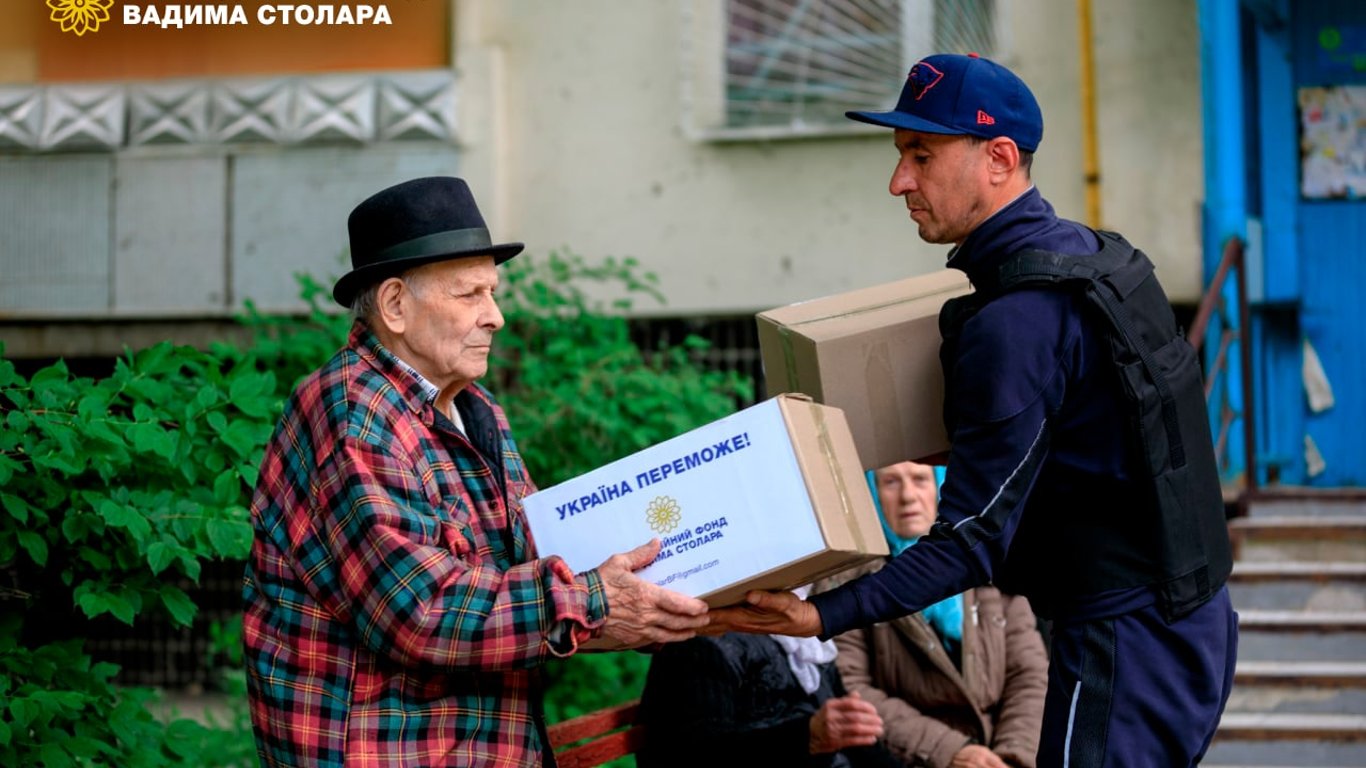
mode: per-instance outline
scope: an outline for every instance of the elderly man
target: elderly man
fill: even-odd
[[[348,220],[354,269],[335,284],[334,298],[357,316],[348,344],[295,390],[266,452],[252,505],[254,539],[245,579],[245,639],[251,712],[260,758],[265,765],[322,766],[554,765],[543,723],[539,669],[549,657],[570,655],[590,637],[627,647],[686,639],[705,622],[706,604],[647,583],[633,574],[656,556],[658,541],[610,558],[596,569],[575,575],[559,557],[537,554],[520,503],[534,488],[499,405],[476,381],[485,374],[492,339],[504,322],[495,299],[499,264],[519,253],[521,243],[493,244],[467,184],[455,178],[423,178],[390,187],[359,204]]]
[[[952,244],[947,263],[970,277],[976,293],[950,302],[941,314],[946,420],[952,444],[938,522],[926,537],[874,573],[803,602],[790,593],[752,593],[750,606],[713,611],[714,631],[737,629],[792,635],[830,635],[919,612],[946,597],[987,582],[1027,597],[1036,610],[1052,620],[1052,654],[1037,764],[1070,768],[1197,765],[1210,743],[1230,691],[1237,644],[1237,619],[1224,584],[1231,568],[1230,548],[1197,359],[1177,327],[1150,261],[1121,238],[1058,217],[1030,180],[1030,166],[1043,134],[1042,111],[1024,81],[997,63],[971,55],[934,55],[913,65],[895,110],[848,113],[854,119],[890,128],[898,158],[889,183],[927,243]]]

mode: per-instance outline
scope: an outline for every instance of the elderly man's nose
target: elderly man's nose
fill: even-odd
[[[495,299],[490,297],[482,318],[483,324],[495,330],[502,328],[505,323],[505,319]]]

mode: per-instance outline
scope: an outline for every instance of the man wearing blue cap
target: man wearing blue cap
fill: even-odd
[[[1214,734],[1230,689],[1237,642],[1236,618],[1224,584],[1232,563],[1198,366],[1146,258],[1120,237],[1059,218],[1030,181],[1030,164],[1044,132],[1040,108],[1027,86],[1005,67],[974,55],[935,55],[916,63],[892,112],[849,112],[851,119],[892,128],[899,156],[888,191],[903,199],[924,241],[952,245],[947,264],[968,274],[976,293],[949,303],[941,314],[946,420],[952,444],[940,502],[940,520],[927,536],[876,573],[802,602],[790,593],[750,593],[746,605],[712,612],[710,632],[726,629],[824,637],[918,611],[950,595],[987,582],[1026,597],[1052,624],[1051,666],[1038,764],[1042,766],[1186,766],[1198,764]]]

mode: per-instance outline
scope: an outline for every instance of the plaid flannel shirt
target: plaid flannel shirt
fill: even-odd
[[[353,766],[540,765],[544,745],[538,669],[549,656],[569,653],[604,620],[608,606],[596,571],[574,575],[560,557],[536,558],[520,500],[534,490],[502,412],[484,388],[472,384],[456,397],[465,420],[465,433],[433,407],[429,386],[358,325],[345,349],[298,386],[266,451],[252,505],[254,540],[244,582],[244,630],[251,712],[260,757],[267,766]]]

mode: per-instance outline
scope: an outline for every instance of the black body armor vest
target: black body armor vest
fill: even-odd
[[[1168,299],[1156,279],[1151,261],[1116,233],[1100,232],[1101,251],[1083,257],[1030,249],[1015,255],[976,285],[975,293],[948,301],[939,315],[945,354],[951,356],[963,324],[986,303],[1007,292],[1022,287],[1053,286],[1082,293],[1090,310],[1102,324],[1126,408],[1130,455],[1142,458],[1134,470],[1156,530],[1153,572],[1141,573],[1103,558],[1093,558],[1078,577],[1084,594],[1088,585],[1152,585],[1158,590],[1161,610],[1168,622],[1184,616],[1209,599],[1226,581],[1233,563],[1198,360],[1192,347],[1178,329]],[[1099,527],[1096,537],[1119,535]]]

